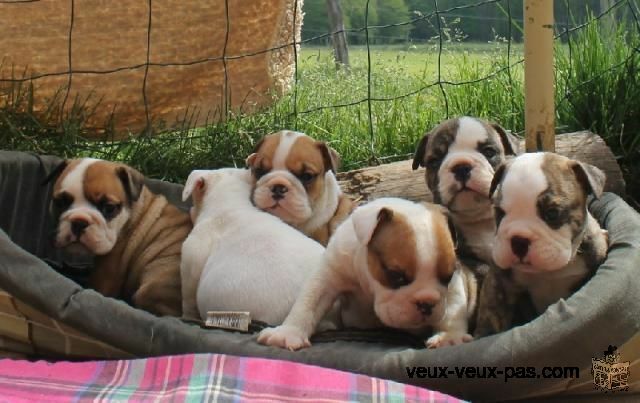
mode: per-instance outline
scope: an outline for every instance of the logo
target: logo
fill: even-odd
[[[620,362],[620,354],[616,352],[618,347],[610,345],[606,351],[604,351],[604,355],[602,359],[592,357],[592,366],[591,373],[596,387],[606,392],[628,391],[628,382],[630,361]]]

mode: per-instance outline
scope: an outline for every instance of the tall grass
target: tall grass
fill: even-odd
[[[629,192],[636,200],[640,200],[640,124],[640,37],[637,26],[618,25],[613,31],[593,23],[579,31],[569,44],[556,52],[556,91],[558,120],[572,130],[588,129],[601,135],[616,156],[625,176]]]

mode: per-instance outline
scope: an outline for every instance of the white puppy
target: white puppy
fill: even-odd
[[[249,311],[252,318],[272,324],[280,324],[290,310],[304,282],[322,263],[324,247],[274,216],[256,208],[250,201],[253,181],[249,170],[229,168],[209,171],[192,171],[182,192],[185,200],[193,194],[194,207],[191,214],[194,221],[194,229],[183,245],[181,269],[183,304],[183,315],[188,318],[200,317],[204,320],[208,311]]]
[[[436,333],[425,342],[428,347],[435,347],[466,342],[473,338],[467,333],[467,321],[475,303],[476,288],[473,275],[465,269],[456,270],[456,259],[453,243],[446,218],[439,206],[415,203],[397,198],[382,198],[357,208],[351,216],[338,227],[325,252],[325,265],[308,281],[282,326],[263,330],[257,340],[261,343],[295,350],[310,345],[309,338],[316,330],[318,323],[339,296],[344,296],[345,308],[342,313],[343,324],[354,327],[369,328],[382,325],[421,333],[432,328]]]

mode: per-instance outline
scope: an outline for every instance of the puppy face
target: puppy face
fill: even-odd
[[[252,196],[252,202],[259,208],[277,216],[291,225],[301,226],[311,219],[313,215],[327,203],[327,195],[336,193],[328,188],[338,186],[334,176],[338,165],[338,155],[323,142],[316,141],[300,132],[282,131],[264,137],[257,146],[255,151],[246,159],[256,183]]]
[[[387,326],[404,329],[417,329],[436,324],[441,320],[445,312],[447,287],[453,273],[455,264],[455,252],[446,218],[437,206],[430,205],[415,204],[409,211],[400,211],[393,208],[384,207],[366,216],[354,213],[353,220],[361,244],[366,246],[366,270],[374,295],[374,310],[379,319]]]
[[[414,170],[421,166],[426,167],[426,182],[434,197],[435,202],[446,206],[453,212],[472,212],[478,209],[484,209],[490,204],[489,191],[495,168],[504,161],[506,155],[515,155],[517,149],[515,140],[501,127],[472,117],[461,117],[444,121],[423,137],[415,153],[413,164]]]
[[[110,252],[117,240],[121,230],[129,219],[132,206],[139,198],[143,185],[143,176],[132,168],[116,163],[87,158],[67,161],[61,165],[61,173],[54,185],[50,210],[57,223],[54,243],[56,247],[63,248],[74,254],[104,255]]]
[[[530,153],[521,155],[498,169],[491,188],[494,197],[495,213],[497,228],[493,257],[496,264],[502,268],[512,268],[526,272],[547,272],[559,270],[567,265],[575,255],[584,235],[587,217],[586,197],[591,193],[597,197],[602,193],[605,179],[603,172],[597,168],[553,153]]]

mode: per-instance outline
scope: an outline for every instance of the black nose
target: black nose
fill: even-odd
[[[81,219],[78,219],[71,222],[71,230],[73,234],[77,237],[79,237],[84,231],[88,226],[90,224],[86,221]]]
[[[422,314],[426,316],[430,316],[432,313],[433,305],[429,303],[423,302],[417,302],[416,304],[417,308]]]
[[[280,184],[276,184],[278,185],[275,185],[271,188],[272,194],[273,199],[278,200],[283,199],[288,190],[289,189],[285,186]]]
[[[511,246],[513,253],[521,259],[527,255],[529,244],[530,246],[530,240],[519,236],[513,236],[511,239]]]
[[[471,165],[464,163],[460,163],[462,164],[458,164],[451,168],[451,171],[454,175],[455,179],[463,183],[467,181],[470,177],[470,173],[472,169]]]

